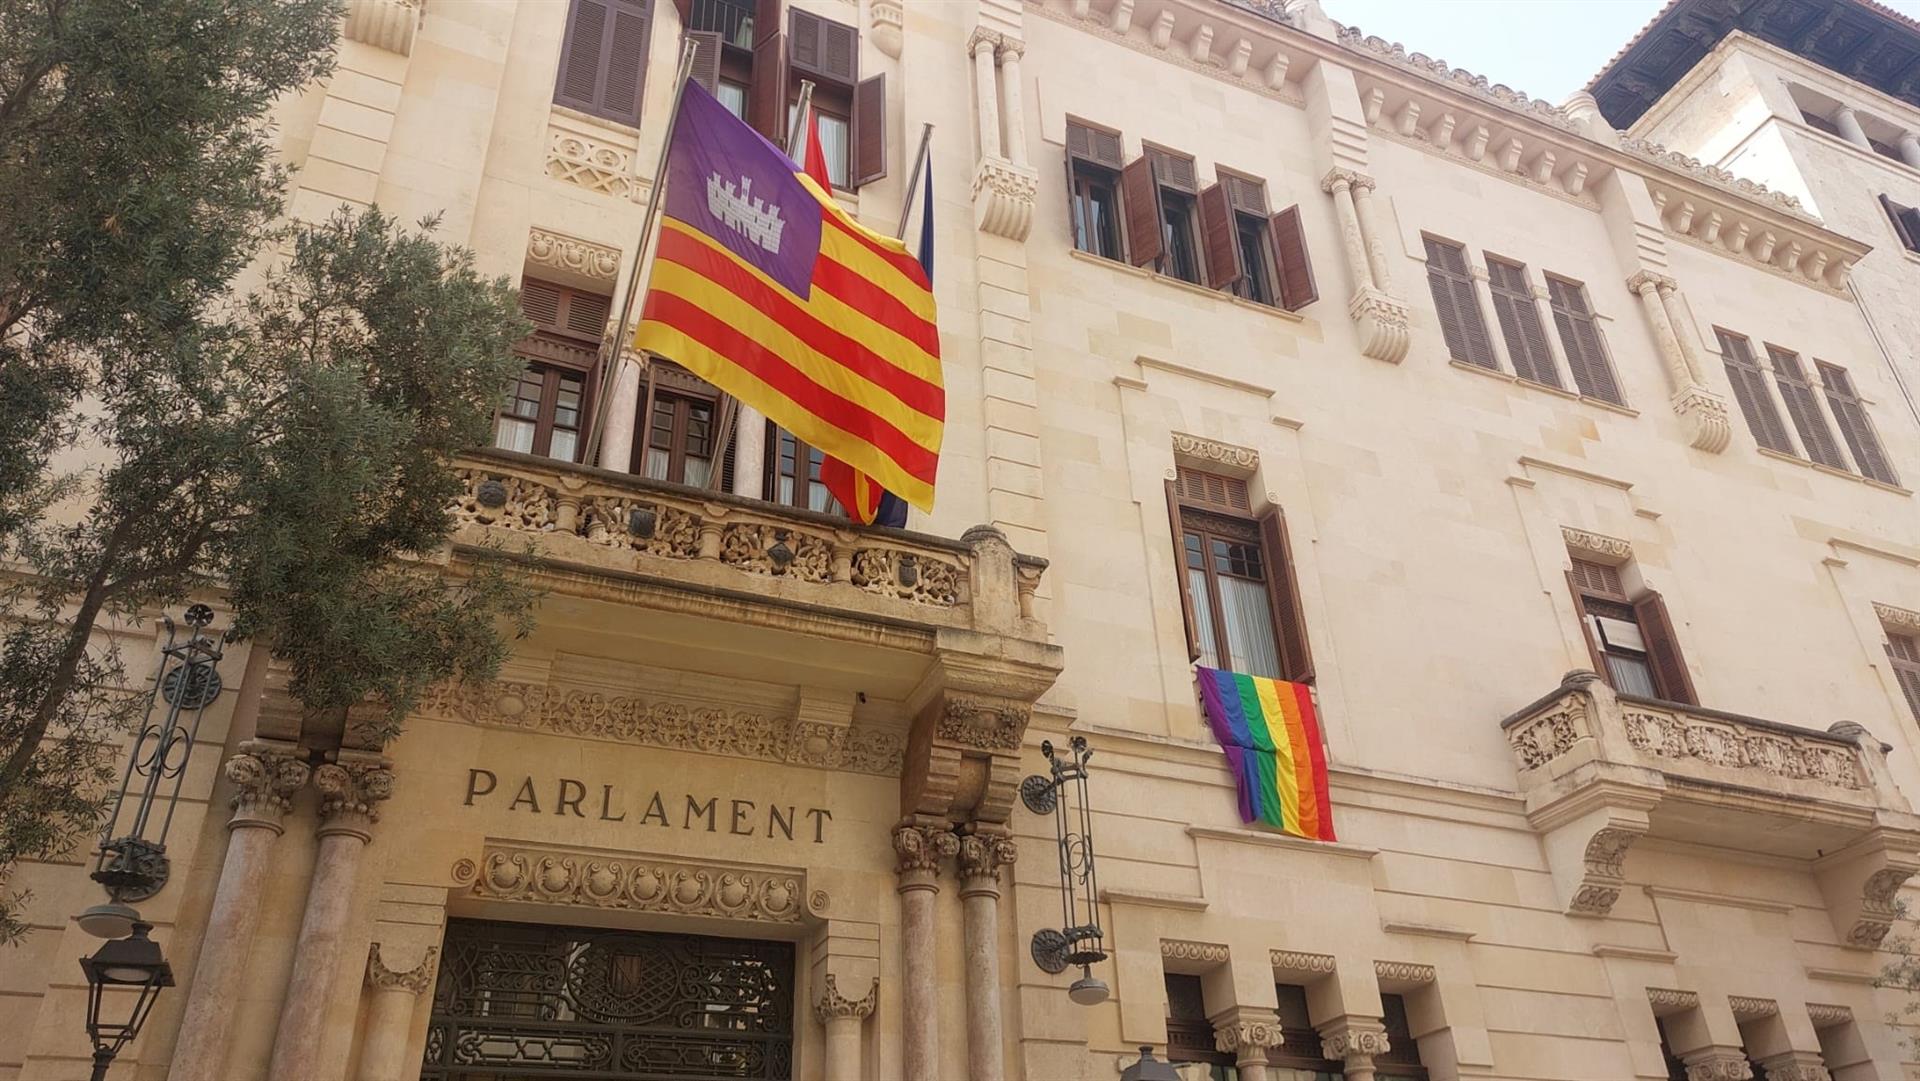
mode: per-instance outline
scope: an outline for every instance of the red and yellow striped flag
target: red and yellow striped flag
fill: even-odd
[[[930,511],[944,424],[944,394],[934,302],[926,273],[902,243],[860,226],[787,156],[735,117],[697,84],[687,85],[666,168],[665,208],[648,293],[632,345],[677,362],[914,506]]]

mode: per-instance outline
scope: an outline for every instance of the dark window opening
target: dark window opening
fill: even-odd
[[[1160,195],[1162,241],[1164,253],[1157,268],[1162,274],[1195,284],[1200,284],[1200,267],[1199,246],[1194,223],[1194,201],[1191,196],[1162,186]]]
[[[792,434],[768,421],[764,498],[778,504],[830,514],[844,514],[844,510],[830,494],[821,479],[825,453],[799,440]]]
[[[1742,336],[1717,328],[1716,332],[1725,371],[1741,412],[1757,444],[1763,448],[1792,455],[1793,449],[1766,382],[1764,373],[1757,363],[1747,339]]]
[[[1204,666],[1300,682],[1312,681],[1312,668],[1282,514],[1275,508],[1257,520],[1248,516],[1245,480],[1181,467],[1176,480],[1168,482],[1168,497],[1180,563],[1182,601],[1191,658]]]
[[[1885,194],[1881,194],[1879,198],[1899,241],[1908,251],[1920,253],[1920,207],[1910,207],[1894,201]]]
[[[1891,662],[1894,675],[1909,708],[1912,712],[1916,721],[1920,721],[1920,638],[1912,635],[1888,634],[1885,647]]]
[[[1209,1081],[1230,1081],[1237,1076],[1232,1056],[1218,1050],[1214,1035],[1214,1027],[1207,1017],[1201,978],[1195,975],[1168,973],[1163,977],[1168,1004],[1167,1028],[1168,1036],[1167,1060],[1171,1063],[1207,1063]]]
[[[1625,592],[1619,568],[1574,557],[1567,578],[1595,668],[1620,695],[1694,704],[1698,702],[1662,597],[1650,590],[1631,600]]]
[[[1488,255],[1487,262],[1491,295],[1497,319],[1516,375],[1521,379],[1556,388],[1561,384],[1540,317],[1538,307],[1524,265],[1505,261]]]
[[[1233,285],[1233,290],[1237,296],[1262,304],[1275,305],[1278,299],[1273,288],[1274,277],[1268,235],[1269,222],[1265,217],[1239,212],[1234,214],[1236,234],[1234,238],[1239,250],[1243,274]]]
[[[1381,997],[1383,1006],[1383,1020],[1389,1047],[1387,1053],[1376,1058],[1376,1081],[1429,1081],[1429,1074],[1422,1061],[1417,1042],[1411,1032],[1406,1000],[1399,994],[1382,993]]]
[[[1549,305],[1577,388],[1582,395],[1617,404],[1625,404],[1584,285],[1548,274]]]
[[[1283,1039],[1281,1046],[1269,1050],[1268,1059],[1271,1074],[1276,1068],[1283,1077],[1305,1077],[1317,1081],[1337,1081],[1344,1077],[1344,1063],[1324,1057],[1322,1041],[1310,1018],[1307,999],[1307,989],[1300,985],[1276,983],[1278,1021]]]
[[[1080,251],[1118,261],[1125,259],[1121,239],[1117,174],[1110,170],[1076,160],[1070,163],[1072,190],[1072,219],[1074,246]]]

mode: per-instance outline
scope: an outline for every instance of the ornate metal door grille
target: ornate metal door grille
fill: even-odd
[[[421,1076],[423,1081],[501,1081],[505,1079],[567,1078],[576,1081],[675,1081],[718,1078],[782,1081],[791,1077],[794,950],[792,944],[456,919],[450,922],[445,938]]]

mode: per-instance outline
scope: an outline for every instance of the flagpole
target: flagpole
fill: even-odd
[[[905,234],[918,185],[925,165],[930,144],[930,138],[934,125],[930,122],[925,122],[919,146],[903,197],[903,203],[896,232],[896,239],[904,240]]]
[[[628,324],[632,315],[639,283],[651,252],[651,243],[662,205],[666,166],[697,47],[693,38],[683,37],[682,50],[676,71],[674,94],[667,124],[662,137],[636,250],[636,255],[621,305],[615,333],[608,344],[610,354],[603,359],[595,408],[591,418],[583,461],[589,465],[597,464],[614,389],[618,384],[622,358],[629,336]]]

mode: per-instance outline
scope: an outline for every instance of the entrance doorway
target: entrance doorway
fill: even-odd
[[[676,1081],[719,1078],[782,1081],[791,1077],[795,950],[789,943],[455,919],[447,926],[421,1076],[423,1081],[510,1081],[557,1078],[579,1081]]]

